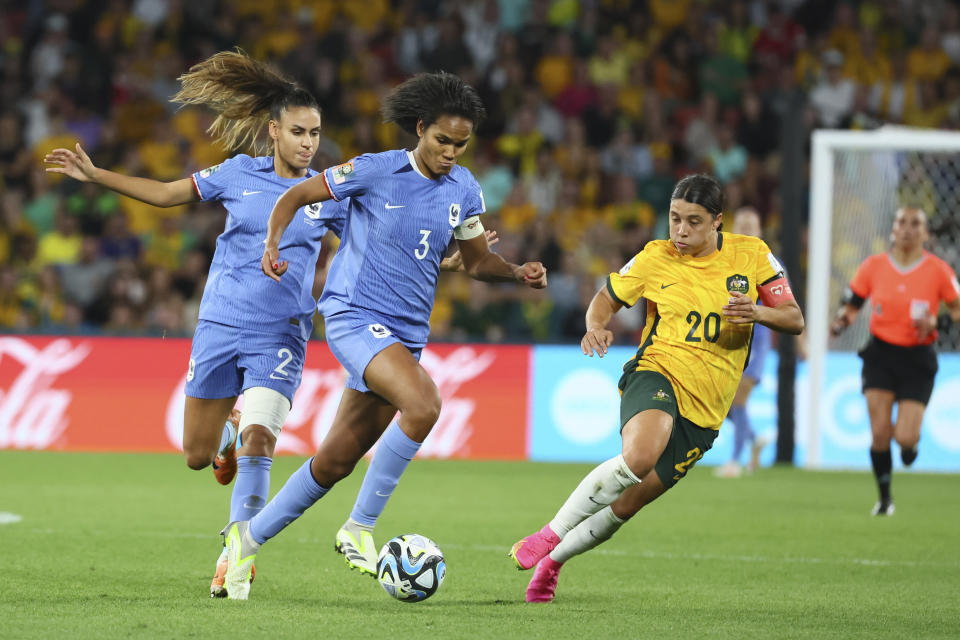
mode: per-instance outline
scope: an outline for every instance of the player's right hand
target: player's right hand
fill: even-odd
[[[288,267],[288,262],[279,260],[279,251],[278,247],[266,246],[261,262],[261,266],[263,273],[280,283],[280,278],[286,271]]]
[[[55,167],[47,167],[45,171],[51,173],[60,173],[82,182],[92,181],[97,168],[78,142],[74,151],[62,148],[57,148],[44,156],[44,163],[59,165]]]
[[[612,343],[614,337],[612,332],[606,329],[590,329],[585,334],[581,342],[581,348],[583,353],[592,358],[595,351],[598,356],[602,357],[607,354],[608,348]]]

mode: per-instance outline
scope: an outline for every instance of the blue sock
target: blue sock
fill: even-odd
[[[263,456],[240,456],[237,460],[237,473],[231,500],[230,517],[229,522],[250,520],[266,506],[269,494],[270,474],[273,459]]]
[[[233,427],[231,423],[227,422],[224,426],[220,445],[218,451],[218,453],[225,450],[230,444],[232,440],[236,437],[236,433],[233,431]]]
[[[398,422],[394,421],[386,430],[381,439],[365,476],[350,517],[355,522],[372,527],[384,509],[389,498],[398,483],[400,477],[409,463],[414,457],[422,444],[410,439],[401,429]]]
[[[302,515],[306,510],[327,493],[328,489],[319,485],[311,474],[310,466],[313,458],[310,458],[290,477],[282,488],[266,506],[250,520],[249,531],[252,538],[260,544],[273,537],[290,523]]]
[[[745,406],[732,406],[728,415],[734,425],[734,444],[732,460],[738,461],[746,442],[755,440],[755,435],[751,428]]]

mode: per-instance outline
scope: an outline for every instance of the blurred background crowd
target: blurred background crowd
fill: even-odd
[[[97,166],[169,182],[222,161],[229,153],[215,146],[205,132],[212,115],[201,109],[176,109],[169,101],[181,72],[217,51],[240,47],[258,59],[268,60],[314,93],[324,110],[324,137],[314,167],[320,169],[362,153],[414,145],[415,141],[378,118],[379,99],[395,84],[419,70],[456,72],[479,90],[489,112],[463,160],[483,186],[488,212],[485,225],[501,234],[496,250],[512,261],[541,260],[550,271],[547,293],[474,282],[460,275],[442,276],[432,321],[432,340],[541,341],[565,342],[582,336],[584,309],[609,272],[618,269],[651,238],[665,237],[669,197],[676,178],[693,171],[709,171],[725,185],[728,214],[747,204],[762,213],[766,237],[775,251],[780,208],[780,117],[789,96],[803,95],[806,115],[791,127],[872,128],[888,123],[954,129],[960,122],[960,11],[954,2],[782,0],[362,0],[222,0],[27,0],[0,5],[0,331],[191,335],[206,274],[226,212],[216,203],[157,209],[106,190],[43,173],[43,154],[81,141]],[[640,329],[640,314],[618,314],[616,330],[625,343]]]

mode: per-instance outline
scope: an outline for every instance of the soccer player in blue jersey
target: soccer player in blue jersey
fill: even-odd
[[[219,114],[209,131],[228,149],[251,148],[265,153],[257,157],[239,154],[218,165],[169,183],[118,174],[96,167],[78,143],[75,151],[58,148],[45,157],[47,162],[58,166],[46,169],[85,182],[93,182],[155,206],[166,207],[201,201],[220,201],[227,211],[225,230],[218,238],[201,303],[188,366],[184,418],[183,449],[189,468],[202,469],[216,459],[215,474],[223,485],[238,477],[231,497],[230,520],[248,520],[265,506],[269,491],[269,475],[275,444],[298,387],[316,305],[312,294],[317,260],[326,231],[341,234],[346,204],[310,202],[298,207],[280,246],[292,266],[281,283],[262,277],[260,263],[268,213],[278,197],[291,187],[318,173],[308,168],[318,148],[322,114],[315,99],[304,89],[242,53],[221,52],[198,64],[180,78],[182,87],[172,101],[210,106]],[[211,586],[211,596],[224,596],[225,548]],[[233,409],[240,393],[245,396],[242,416]],[[266,141],[259,140],[264,127],[268,133]],[[236,448],[238,430],[241,447]]]
[[[352,566],[374,573],[376,556],[371,530],[403,472],[438,419],[441,401],[438,389],[418,361],[427,340],[440,260],[452,240],[456,238],[466,272],[473,278],[493,282],[514,282],[537,288],[546,287],[546,271],[538,261],[513,266],[489,250],[480,218],[485,209],[480,187],[468,170],[456,165],[485,111],[474,89],[452,74],[419,74],[396,87],[384,101],[383,118],[418,136],[417,148],[362,155],[291,188],[277,202],[270,217],[262,268],[272,279],[281,281],[296,259],[285,252],[280,244],[301,203],[350,199],[340,248],[331,266],[319,307],[324,316],[329,346],[350,375],[334,423],[314,456],[295,472],[269,504],[249,521],[232,522],[224,531],[228,554],[227,589],[231,598],[248,598],[250,571],[259,546],[277,534],[351,472],[364,453],[383,435],[366,475],[350,519],[336,538]],[[399,410],[399,421],[390,423]]]

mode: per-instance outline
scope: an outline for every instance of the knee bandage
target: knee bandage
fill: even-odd
[[[247,427],[251,425],[260,425],[271,431],[275,437],[279,437],[283,425],[290,411],[291,405],[287,398],[282,394],[272,389],[265,387],[252,387],[244,391],[244,404],[239,429],[240,434]]]

